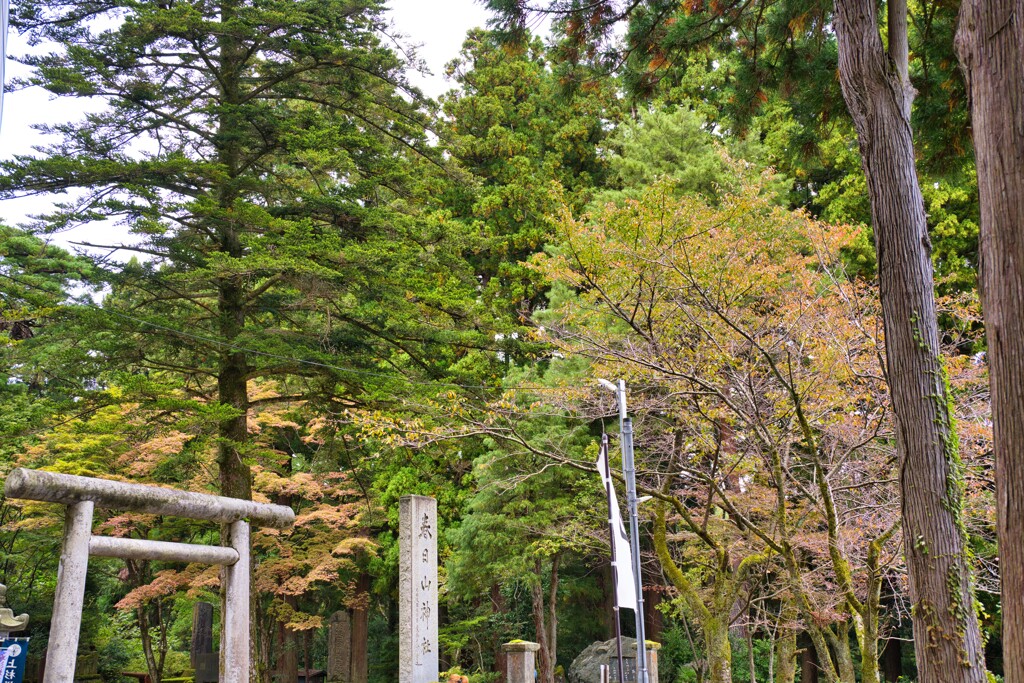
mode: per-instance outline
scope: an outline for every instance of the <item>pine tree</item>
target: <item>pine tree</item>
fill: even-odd
[[[51,231],[87,224],[94,236],[115,221],[131,233],[124,243],[95,239],[112,250],[138,254],[140,259],[119,264],[114,293],[106,302],[123,342],[110,358],[126,367],[175,373],[197,392],[211,397],[224,407],[218,430],[219,488],[225,496],[250,497],[251,482],[246,424],[250,381],[304,377],[295,394],[353,398],[362,392],[361,370],[381,372],[386,363],[430,377],[449,354],[424,351],[423,328],[444,335],[465,283],[441,246],[443,227],[416,215],[412,177],[436,166],[426,146],[419,94],[405,85],[402,62],[381,42],[382,4],[352,0],[275,0],[139,4],[125,0],[78,3],[32,0],[17,5],[12,24],[33,38],[57,43],[53,53],[23,60],[35,69],[30,81],[62,97],[102,98],[108,106],[80,121],[45,128],[60,139],[37,158],[22,157],[3,166],[0,197],[76,190],[75,198],[41,219],[38,228]],[[345,374],[325,366],[342,364],[355,369]]]

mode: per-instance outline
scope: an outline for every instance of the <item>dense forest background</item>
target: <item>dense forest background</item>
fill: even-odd
[[[34,74],[21,83],[106,105],[82,119],[47,128],[55,143],[0,166],[0,198],[55,194],[60,202],[27,226],[0,225],[0,472],[19,466],[173,486],[291,505],[299,516],[293,531],[254,533],[257,679],[292,683],[300,666],[325,666],[327,618],[346,608],[368,635],[369,682],[394,681],[397,669],[397,502],[406,493],[435,496],[439,505],[443,666],[480,682],[501,680],[501,644],[517,637],[541,643],[540,680],[551,683],[588,644],[612,637],[609,558],[602,490],[593,466],[601,433],[618,431],[615,401],[595,380],[625,378],[635,425],[641,520],[648,639],[659,641],[662,682],[876,681],[917,678],[906,548],[929,549],[901,527],[901,460],[892,405],[869,190],[855,127],[842,93],[832,2],[649,2],[581,14],[552,4],[550,34],[536,37],[518,2],[493,2],[494,26],[472,30],[448,70],[453,89],[434,102],[407,83],[413,64],[390,41],[381,3],[370,0],[235,0],[183,2],[17,0],[11,26],[54,49],[23,60]],[[987,347],[978,294],[979,195],[965,86],[954,45],[959,2],[910,0],[906,28],[913,148],[928,230],[949,430],[945,448],[955,473],[945,498],[965,542],[972,602],[956,609],[978,615],[984,658],[974,670],[1004,675]],[[148,670],[155,681],[186,674],[193,603],[219,601],[216,569],[153,562],[92,561],[80,651],[97,652],[106,681],[127,670]],[[0,577],[16,610],[30,612],[33,652],[45,649],[62,521],[56,507],[1,502]],[[124,513],[101,519],[107,535],[217,542],[218,528],[178,520]],[[93,236],[77,254],[52,245],[52,236],[85,224]]]

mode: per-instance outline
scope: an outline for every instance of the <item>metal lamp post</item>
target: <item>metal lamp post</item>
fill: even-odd
[[[619,380],[617,386],[610,381],[599,379],[600,384],[616,394],[618,401],[620,425],[620,440],[623,459],[623,472],[625,480],[630,529],[630,538],[637,603],[635,611],[637,640],[638,683],[649,683],[646,653],[646,643],[644,617],[644,609],[639,542],[638,511],[633,445],[632,424],[627,414],[626,397],[626,386],[624,380]]]

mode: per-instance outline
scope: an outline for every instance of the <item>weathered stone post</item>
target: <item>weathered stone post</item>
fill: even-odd
[[[349,613],[345,610],[339,610],[332,614],[329,621],[328,642],[327,677],[327,683],[352,683],[351,668],[351,621]]]
[[[658,652],[662,646],[660,643],[648,640],[646,644],[648,671],[650,683],[658,683],[659,678],[658,669]]]
[[[536,659],[536,653],[540,647],[539,643],[524,641],[516,641],[503,644],[502,649],[507,655],[506,683],[534,683],[535,679]]]
[[[67,505],[62,548],[59,563],[44,683],[67,683],[74,679],[83,606],[94,506],[94,501],[86,500]]]
[[[422,496],[405,496],[400,499],[400,540],[399,683],[436,683],[439,673],[437,594],[437,546],[436,499]]]
[[[250,530],[249,525],[244,519],[229,524],[229,546],[237,552],[238,560],[222,570],[225,581],[225,612],[223,617],[222,640],[221,648],[223,680],[227,683],[247,683],[249,676],[250,621]]]

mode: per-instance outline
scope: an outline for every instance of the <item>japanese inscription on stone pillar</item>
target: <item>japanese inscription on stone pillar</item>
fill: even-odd
[[[437,578],[437,527],[435,499],[421,496],[405,496],[400,499],[400,683],[436,683],[439,673],[438,649]]]

